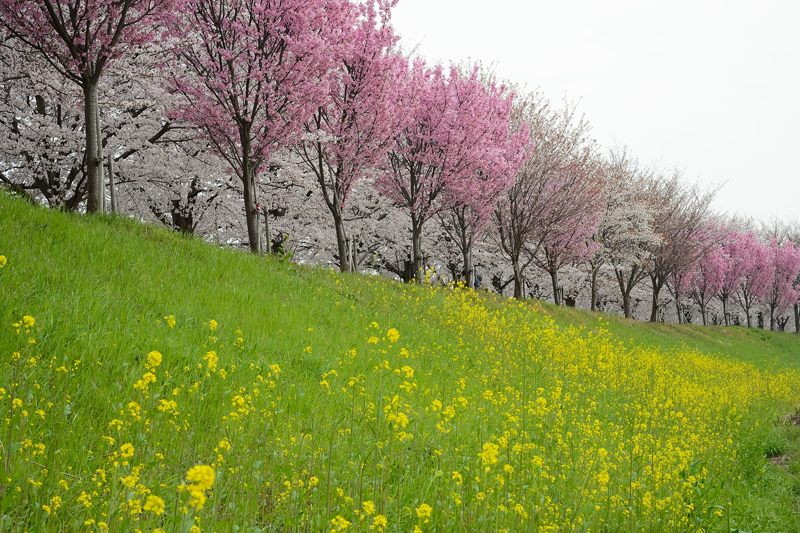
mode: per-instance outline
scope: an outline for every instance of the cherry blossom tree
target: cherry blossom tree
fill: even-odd
[[[774,330],[776,325],[776,318],[781,315],[795,303],[800,295],[795,284],[800,273],[800,252],[791,241],[780,242],[774,238],[766,248],[766,263],[762,266],[767,272],[767,279],[761,296],[769,310],[770,320],[770,330]]]
[[[689,308],[684,305],[683,300],[687,296],[700,307],[704,326],[707,320],[706,309],[708,304],[715,295],[718,289],[715,283],[723,281],[720,273],[717,280],[702,279],[703,275],[712,274],[707,263],[719,250],[720,233],[713,223],[709,223],[694,233],[694,240],[693,247],[696,251],[694,256],[678,263],[673,267],[666,280],[665,285],[672,296],[676,307],[677,320],[679,324],[683,322]]]
[[[69,81],[54,71],[34,52],[0,45],[0,68],[9,74],[0,77],[0,133],[7,141],[0,144],[0,181],[11,188],[51,207],[73,211],[85,204],[87,190],[84,157],[84,126],[80,97],[74,93]],[[219,174],[218,169],[209,167],[210,159],[202,156],[206,146],[195,142],[194,136],[166,117],[166,110],[174,97],[163,90],[153,62],[152,49],[129,54],[123,63],[116,63],[107,69],[100,84],[98,103],[103,112],[98,139],[105,153],[110,157],[117,185],[124,184],[125,190],[116,189],[116,200],[136,187],[137,192],[148,191],[145,196],[160,199],[184,188],[194,177],[202,176],[201,181],[215,181]],[[148,210],[139,208],[146,202],[137,198],[125,203],[127,214],[142,216]]]
[[[739,280],[733,289],[732,294],[741,307],[745,314],[747,327],[752,327],[752,316],[751,312],[756,303],[759,296],[765,293],[770,280],[770,274],[765,267],[768,260],[768,252],[765,246],[749,231],[732,234],[726,249],[730,257],[730,265],[724,286],[729,285],[731,280]]]
[[[4,39],[0,45],[0,134],[4,140],[0,145],[0,181],[12,190],[51,207],[73,211],[78,209],[86,197],[85,175],[83,163],[84,153],[83,117],[79,110],[82,106],[78,96],[73,94],[71,83],[56,73],[32,51],[20,49]]]
[[[464,75],[454,66],[447,71],[440,66],[428,68],[418,59],[412,65],[407,77],[401,104],[410,120],[396,137],[389,153],[390,171],[380,176],[376,182],[378,189],[405,210],[411,219],[412,248],[412,267],[417,281],[422,283],[422,240],[424,224],[439,213],[456,205],[466,190],[476,190],[470,181],[488,175],[486,169],[503,168],[508,164],[506,151],[497,147],[495,141],[508,139],[508,121],[499,120],[496,110],[504,108],[496,102],[510,97],[502,87],[487,87],[482,84],[476,68],[470,75]]]
[[[709,250],[695,264],[688,286],[689,295],[699,308],[703,325],[707,325],[708,317],[708,308],[712,301],[720,295],[724,288],[730,265],[730,258],[718,239],[718,244]],[[727,314],[727,295],[723,303],[724,320],[728,321]]]
[[[496,225],[501,250],[511,262],[514,282],[514,298],[523,298],[525,294],[525,269],[536,259],[543,241],[566,221],[583,208],[563,201],[569,197],[571,190],[581,190],[583,177],[582,172],[570,172],[566,170],[581,159],[590,143],[588,136],[588,124],[583,117],[577,117],[573,107],[567,105],[556,111],[540,94],[532,93],[523,98],[518,107],[519,120],[528,125],[530,141],[534,149],[521,166],[513,185],[501,199],[493,214]]]
[[[175,51],[175,59],[167,64],[173,88],[184,96],[186,104],[176,110],[174,117],[196,125],[201,129],[217,154],[224,159],[242,182],[250,251],[260,252],[256,183],[259,172],[275,151],[298,140],[304,121],[325,101],[331,81],[332,68],[340,63],[343,37],[353,15],[351,3],[343,0],[186,0],[182,12],[169,23],[169,44]]]
[[[496,127],[492,130],[487,130],[482,142],[487,152],[472,176],[467,175],[457,181],[445,192],[452,207],[440,215],[441,225],[460,253],[462,260],[461,276],[467,287],[474,288],[476,283],[473,253],[476,242],[482,235],[500,198],[512,185],[521,166],[534,148],[530,143],[527,123],[512,123],[512,94],[504,98],[505,88],[498,86],[493,76],[484,75],[481,81],[488,93],[483,97],[488,105],[484,110],[484,119]],[[480,99],[481,91],[473,79],[473,89]]]
[[[534,256],[534,263],[550,275],[552,284],[554,304],[558,305],[562,303],[558,272],[565,266],[578,264],[592,257],[598,246],[593,238],[597,231],[602,214],[603,202],[603,188],[600,174],[601,168],[590,147],[583,147],[583,153],[551,175],[548,180],[552,191],[547,192],[548,201],[542,217],[536,227],[541,234],[537,238],[541,241],[539,253]]]
[[[98,85],[106,69],[130,49],[143,45],[155,37],[155,25],[159,16],[168,12],[173,5],[173,0],[1,0],[0,5],[0,22],[8,32],[29,49],[35,51],[57,72],[80,87],[83,92],[86,176],[88,196],[87,212],[103,211],[104,206],[104,188],[102,147],[99,140]]]
[[[599,245],[588,262],[590,267],[591,309],[595,309],[597,298],[597,288],[599,275],[608,267],[613,271],[613,282],[619,286],[622,300],[622,310],[626,317],[631,317],[631,291],[646,276],[644,266],[650,259],[651,251],[660,241],[654,232],[652,223],[653,215],[643,192],[646,173],[624,147],[610,151],[603,169],[605,202],[601,218],[593,240]]]
[[[665,285],[668,291],[672,296],[676,311],[676,318],[678,323],[681,324],[688,318],[687,314],[690,310],[684,303],[686,295],[688,294],[695,274],[694,269],[694,265],[687,265],[680,268],[673,270],[667,278]]]
[[[304,123],[304,136],[297,149],[298,154],[317,179],[324,201],[333,218],[336,235],[340,270],[349,271],[354,260],[348,248],[348,238],[345,226],[345,210],[349,194],[354,184],[372,170],[386,170],[386,151],[401,125],[400,110],[397,105],[398,87],[396,80],[402,77],[402,71],[407,68],[406,61],[394,49],[397,38],[390,25],[391,9],[397,2],[385,3],[370,1],[358,6],[360,10],[359,17],[344,43],[343,59],[331,78],[327,98]]]
[[[655,322],[658,317],[660,291],[671,277],[678,271],[689,272],[692,268],[692,264],[707,251],[712,244],[706,239],[704,230],[708,219],[713,192],[704,193],[693,187],[686,186],[676,171],[670,176],[662,176],[651,181],[648,192],[654,215],[653,226],[656,233],[660,238],[660,242],[653,250],[652,259],[646,269],[651,281],[652,291],[652,300],[650,321]]]

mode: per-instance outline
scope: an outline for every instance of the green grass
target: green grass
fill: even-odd
[[[155,227],[112,217],[83,217],[41,209],[0,194],[0,253],[9,259],[0,272],[0,402],[3,414],[0,486],[0,530],[94,529],[106,521],[111,529],[143,528],[227,530],[236,522],[244,530],[329,529],[338,515],[365,532],[380,514],[392,530],[544,530],[548,526],[579,529],[744,529],[770,531],[799,530],[800,450],[797,425],[780,421],[800,403],[800,339],[796,335],[732,328],[636,323],[616,317],[534,303],[521,305],[463,291],[406,286],[383,279],[337,273],[223,249]],[[190,466],[211,464],[217,477],[202,510],[188,505],[188,493],[178,490]],[[165,356],[146,392],[136,388],[151,349]],[[150,491],[165,501],[165,513],[137,512]],[[10,326],[24,315],[34,315],[37,323],[28,336]],[[203,357],[211,349],[218,354],[221,371],[210,372]],[[157,410],[160,400],[176,400],[178,415]],[[129,401],[142,405],[141,421],[129,415]],[[140,466],[139,480],[128,487],[121,480]],[[120,446],[131,442],[135,456],[122,458]],[[388,327],[400,330],[399,343],[386,338]],[[422,503],[433,506],[430,518],[416,512]],[[174,314],[178,325],[170,329],[163,318]],[[84,491],[93,500],[90,507],[78,500]],[[207,324],[214,318],[221,326],[212,332]],[[41,455],[30,446],[46,445]],[[54,511],[53,496],[63,501]]]
[[[794,333],[776,332],[754,328],[711,326],[707,327],[695,324],[649,323],[626,319],[620,316],[589,312],[579,309],[546,305],[545,310],[561,325],[570,324],[593,328],[604,326],[617,337],[630,343],[648,346],[667,351],[687,346],[703,352],[750,362],[763,368],[800,368],[800,336]]]

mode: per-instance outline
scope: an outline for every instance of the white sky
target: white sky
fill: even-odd
[[[393,19],[405,50],[414,49],[431,62],[475,60],[494,66],[497,75],[542,91],[553,101],[576,100],[592,125],[594,137],[604,146],[626,144],[641,160],[684,169],[687,179],[710,185],[724,184],[715,206],[722,212],[746,214],[762,220],[800,218],[797,206],[800,195],[800,2],[789,0],[748,1],[672,0],[537,0],[400,0]]]

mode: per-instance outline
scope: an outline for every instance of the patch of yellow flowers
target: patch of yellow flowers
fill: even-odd
[[[28,506],[41,527],[93,530],[225,529],[232,522],[263,529],[354,530],[583,530],[588,529],[709,530],[735,523],[737,507],[730,488],[746,482],[741,471],[741,435],[769,424],[773,415],[793,402],[800,385],[798,371],[763,371],[751,365],[683,350],[670,354],[622,345],[605,332],[558,328],[549,318],[516,301],[491,308],[471,292],[455,290],[439,300],[431,299],[424,326],[447,335],[421,338],[371,321],[364,336],[324,362],[318,373],[293,364],[293,354],[281,365],[248,351],[241,330],[227,336],[217,320],[206,321],[205,339],[188,358],[164,339],[160,351],[150,350],[134,365],[46,356],[35,340],[36,320],[28,314],[11,324],[19,344],[2,362],[0,401],[7,407],[0,422],[6,493],[2,513],[22,517]],[[162,318],[167,335],[177,335],[176,318],[169,313]],[[92,403],[94,394],[113,399],[105,410]],[[102,374],[106,388],[101,394],[89,391]],[[299,339],[296,360],[312,353]],[[402,298],[419,298],[413,291]]]

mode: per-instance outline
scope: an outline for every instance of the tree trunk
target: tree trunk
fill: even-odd
[[[97,128],[97,82],[93,80],[84,80],[83,88],[84,94],[85,144],[85,156],[87,192],[87,213],[94,213],[102,211],[102,187],[98,177],[97,142],[99,135]]]
[[[340,270],[342,272],[350,272],[350,268],[348,244],[343,218],[337,209],[332,209],[334,218],[338,252],[339,256]]]
[[[701,311],[702,324],[705,326],[707,325],[707,314],[706,305],[701,303],[699,306]]]
[[[256,199],[255,174],[251,160],[250,147],[249,132],[246,127],[240,126],[240,138],[242,149],[242,176],[244,195],[244,204],[248,234],[249,247],[251,252],[256,254],[260,253],[260,229],[257,221],[256,210]]]
[[[723,311],[724,322],[725,326],[730,326],[730,319],[728,311],[727,306],[728,297],[726,296],[721,298],[722,303]]]
[[[118,209],[116,197],[113,160],[113,159],[110,153],[108,156],[108,176],[111,210],[112,213],[117,213]]]
[[[519,258],[515,259],[517,260],[512,260],[512,265],[514,277],[514,298],[519,300],[524,299],[524,280],[523,276],[522,271],[519,264]]]
[[[682,316],[680,302],[679,296],[680,295],[676,294],[674,300],[676,308],[676,311],[678,324],[682,324]]]
[[[591,311],[596,311],[597,305],[597,281],[598,269],[592,269],[591,276],[591,308],[590,306]]]
[[[95,115],[96,127],[97,147],[96,156],[98,177],[97,178],[100,185],[101,212],[105,212],[108,210],[106,204],[106,182],[104,174],[104,161],[102,143],[102,130],[100,120],[100,112],[99,105],[97,105]]]
[[[625,318],[631,318],[630,294],[631,290],[631,283],[628,283],[626,288],[625,277],[624,272],[615,269],[615,275],[616,275],[622,298],[623,302],[623,311]]]
[[[418,284],[422,284],[424,280],[424,275],[422,261],[422,222],[412,215],[412,266],[415,280]]]
[[[265,206],[263,210],[264,222],[264,235],[265,239],[264,243],[265,245],[264,250],[267,255],[271,254],[272,250],[270,239],[270,232],[268,216],[269,218],[269,211]]]
[[[770,310],[770,331],[774,331],[775,327],[775,307],[771,305]]]
[[[553,300],[555,305],[561,305],[561,299],[559,291],[558,278],[558,270],[553,270],[549,272],[551,278],[553,290]]]
[[[462,251],[464,266],[464,277],[465,283],[468,288],[475,288],[475,281],[473,261],[472,252],[472,248],[470,244],[465,242]]]
[[[257,209],[255,215],[256,219],[255,224],[258,229],[259,227],[258,236],[258,244],[259,254],[263,250],[263,246],[262,235],[260,231],[261,223],[261,210]]]
[[[650,322],[657,322],[658,302],[659,295],[662,287],[661,285],[654,281],[653,280],[652,288],[653,286],[652,295],[652,300],[651,309]]]
[[[795,333],[800,333],[800,304],[795,303],[793,306],[794,312],[795,329]]]

